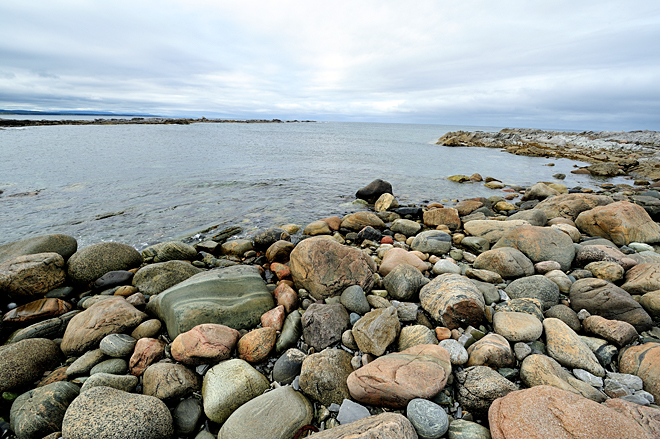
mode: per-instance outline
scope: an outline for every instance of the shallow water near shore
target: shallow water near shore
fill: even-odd
[[[621,183],[631,181],[621,178],[605,180],[570,173],[576,161],[514,156],[496,149],[472,148],[453,148],[435,145],[436,140],[448,131],[463,130],[497,131],[501,128],[398,124],[331,123],[307,123],[148,125],[58,126],[0,130],[0,204],[0,244],[48,233],[64,233],[74,236],[81,247],[103,241],[123,242],[141,249],[153,243],[190,236],[209,227],[241,226],[247,233],[259,227],[293,222],[302,225],[325,216],[339,215],[363,209],[353,203],[355,191],[376,178],[385,179],[393,185],[395,195],[403,205],[481,196],[504,195],[501,191],[488,189],[481,183],[457,184],[446,179],[449,175],[479,173],[511,184],[530,185],[538,181],[557,181],[569,186],[596,187],[604,182]],[[555,173],[567,174],[563,181],[552,178]]]

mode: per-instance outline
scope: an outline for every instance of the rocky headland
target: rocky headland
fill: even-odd
[[[527,188],[476,175],[451,177],[461,184],[487,184],[494,196],[415,206],[400,206],[389,183],[378,179],[356,193],[362,212],[324,218],[301,226],[286,224],[263,229],[250,236],[236,235],[238,228],[209,231],[194,242],[162,242],[140,251],[125,243],[105,242],[78,249],[76,238],[65,235],[34,236],[0,246],[0,437],[36,438],[303,438],[479,438],[660,438],[660,270],[660,193],[652,186],[605,186],[595,191],[542,182]]]
[[[578,133],[536,130],[532,129],[507,129],[496,132],[487,132],[477,131],[473,132],[459,131],[447,133],[438,140],[437,144],[448,146],[499,148],[513,154],[537,157],[572,159],[594,164],[578,171],[606,177],[629,174],[642,178],[656,180],[660,179],[660,133],[653,131],[612,132],[608,131],[599,132],[587,131]]]

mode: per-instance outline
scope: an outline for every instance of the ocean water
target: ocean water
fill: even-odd
[[[457,184],[446,179],[449,175],[479,173],[511,184],[530,185],[538,181],[556,181],[552,174],[563,173],[568,177],[562,183],[568,186],[596,187],[605,181],[588,176],[570,174],[576,161],[524,157],[507,154],[496,149],[443,147],[434,144],[444,133],[458,129],[496,131],[502,128],[431,125],[354,123],[323,123],[146,125],[65,126],[0,129],[0,238],[1,244],[45,233],[63,233],[73,235],[82,247],[102,241],[122,242],[140,249],[153,243],[192,236],[209,227],[242,226],[246,235],[261,227],[291,223],[302,225],[325,216],[346,214],[364,208],[352,202],[357,190],[378,177],[389,181],[401,205],[440,201],[450,207],[456,199],[503,194],[480,183]],[[627,180],[609,179],[616,184]]]

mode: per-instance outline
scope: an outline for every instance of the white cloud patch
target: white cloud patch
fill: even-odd
[[[656,55],[660,32],[660,5],[653,1],[547,1],[420,1],[412,4],[390,1],[337,2],[180,0],[131,2],[39,1],[4,0],[0,7],[0,108],[138,111],[171,115],[196,115],[236,117],[271,117],[308,119],[506,125],[596,129],[660,129],[660,90],[660,60]]]

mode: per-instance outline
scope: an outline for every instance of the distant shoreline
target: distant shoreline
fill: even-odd
[[[17,119],[0,119],[0,127],[20,127],[43,126],[74,125],[117,125],[132,124],[155,125],[186,125],[196,123],[310,123],[315,121],[308,120],[300,121],[296,120],[288,121],[283,121],[279,119],[249,119],[245,120],[223,119],[191,118],[148,117],[134,117],[129,119],[109,118],[99,118],[91,120],[74,119],[54,120],[49,120],[45,119],[39,120]]]

